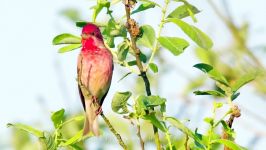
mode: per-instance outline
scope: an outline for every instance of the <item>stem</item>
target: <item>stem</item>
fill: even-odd
[[[139,138],[139,141],[141,146],[141,150],[144,150],[144,142],[141,136],[140,125],[138,119],[137,122],[137,134]]]
[[[166,139],[167,141],[169,146],[169,150],[173,150],[170,136],[168,128],[167,128],[165,124],[165,128],[164,126],[166,133],[165,131]],[[163,121],[166,121],[165,112],[163,112],[162,115]]]
[[[133,19],[132,20],[130,15],[131,9],[130,0],[126,0],[125,3],[125,7],[127,22],[127,29],[130,35],[131,46],[135,54],[136,62],[138,68],[140,72],[140,76],[141,76],[144,82],[146,90],[147,95],[149,96],[151,95],[150,84],[149,80],[146,74],[146,70],[143,66],[140,59],[140,49],[137,47],[136,42],[136,35],[132,32],[139,30],[139,29],[136,24],[136,23]],[[153,125],[154,134],[155,138],[155,142],[156,144],[157,150],[161,150],[161,146],[159,137],[158,128]]]
[[[211,126],[211,129],[207,132],[210,132],[208,136],[208,139],[207,150],[211,150],[212,146],[211,140],[213,133],[213,126]]]
[[[190,150],[189,144],[188,143],[189,137],[186,133],[185,145],[184,143],[185,149],[186,150]]]
[[[169,0],[165,0],[165,5],[162,9],[162,15],[161,20],[159,26],[157,38],[159,38],[161,34],[162,30],[163,27],[165,23],[165,19],[166,11],[168,7],[169,3]],[[157,39],[155,42],[155,46],[153,47],[151,56],[148,62],[148,64],[152,63],[156,53],[159,48],[159,43]],[[146,70],[148,67],[147,65],[147,67]]]
[[[167,141],[169,146],[169,150],[173,150],[172,147],[170,136],[168,129],[167,131],[166,129],[166,133],[165,133]]]
[[[121,148],[122,146],[124,150],[127,150],[127,147],[123,141],[120,135],[120,134],[117,133],[115,129],[114,129],[112,125],[108,119],[109,118],[105,118],[107,117],[102,113],[100,114],[107,125],[112,133],[114,134],[118,141],[121,146]]]
[[[219,121],[217,121],[214,125],[214,127],[217,127],[220,123],[223,119],[224,121],[224,119],[227,115],[232,113],[232,110],[230,110],[225,114],[224,115]]]

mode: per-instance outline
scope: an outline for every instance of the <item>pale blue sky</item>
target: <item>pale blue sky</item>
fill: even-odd
[[[57,47],[53,46],[51,42],[54,36],[60,33],[65,32],[76,34],[80,34],[79,30],[65,18],[59,15],[60,10],[71,7],[80,9],[83,13],[82,14],[83,19],[89,20],[92,12],[88,9],[95,3],[91,1],[78,0],[1,0],[0,11],[1,20],[0,25],[0,38],[1,44],[0,53],[0,67],[1,71],[0,80],[0,141],[7,142],[9,131],[6,127],[6,123],[16,121],[37,126],[46,129],[50,128],[48,111],[54,111],[64,107],[67,112],[75,112],[82,109],[78,97],[75,78],[76,74],[76,60],[78,51],[62,54],[56,53]],[[238,24],[245,20],[252,22],[250,46],[253,46],[265,44],[266,34],[266,24],[265,1],[261,0],[248,1],[238,0],[230,1],[233,15],[236,19]],[[230,40],[223,24],[218,20],[205,1],[201,0],[190,1],[203,11],[197,17],[199,22],[195,24],[213,38],[216,47],[219,47],[226,43]],[[266,146],[266,122],[259,122],[244,112],[239,120],[239,125],[235,126],[238,134],[237,141],[242,145],[247,146],[250,139],[255,131],[262,131],[263,137],[254,149],[261,150]],[[163,77],[162,82],[162,87],[160,94],[164,97],[169,98],[169,106],[182,104],[181,102],[172,101],[173,95],[179,95],[174,91],[181,91],[182,85],[185,85],[187,81],[175,72],[173,71]],[[257,114],[265,120],[265,101],[255,96],[252,88],[247,87],[242,90],[239,104],[249,108],[252,106],[252,111]],[[177,66],[193,76],[200,73],[191,67],[199,61],[192,55],[192,50],[190,47],[186,52],[179,57],[174,57],[168,53],[163,53],[164,57],[169,57],[171,64]],[[116,67],[112,86],[104,105],[104,109],[110,110],[110,99],[115,91],[130,87],[133,77],[130,77],[124,81],[116,83],[121,76],[119,67]],[[136,18],[141,20],[143,24],[158,21],[157,9],[151,11],[145,16],[136,16]],[[177,29],[173,26],[169,25],[164,30],[164,35],[170,35]],[[191,111],[186,113],[188,116],[197,113],[198,106],[191,106]],[[203,113],[205,117],[210,113],[208,108]],[[174,113],[174,108],[169,107],[169,114]],[[179,31],[175,32],[181,36],[185,35]],[[207,102],[207,107],[211,107],[211,103]],[[254,129],[254,131],[249,131],[246,129]],[[195,99],[201,101],[200,97]]]

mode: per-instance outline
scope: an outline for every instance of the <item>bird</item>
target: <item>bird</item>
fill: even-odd
[[[80,53],[78,57],[77,68],[77,73],[78,87],[81,100],[85,113],[85,118],[83,130],[83,134],[84,136],[90,133],[96,136],[100,136],[99,129],[97,120],[97,116],[102,113],[102,105],[105,98],[109,90],[111,83],[114,65],[113,64],[113,60],[112,53],[106,47],[104,43],[103,37],[100,30],[98,26],[92,23],[88,23],[82,28],[81,41],[82,47]]]

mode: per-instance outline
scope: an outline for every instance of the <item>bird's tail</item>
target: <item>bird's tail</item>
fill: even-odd
[[[99,136],[99,130],[97,118],[97,113],[96,113],[98,109],[98,106],[94,105],[92,102],[92,100],[85,100],[86,111],[86,115],[85,120],[83,131],[83,135],[86,135],[90,133],[91,131],[95,136]]]

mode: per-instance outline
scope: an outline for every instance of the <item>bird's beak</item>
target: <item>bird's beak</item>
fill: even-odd
[[[82,39],[87,39],[91,36],[88,34],[85,33],[81,34]]]

